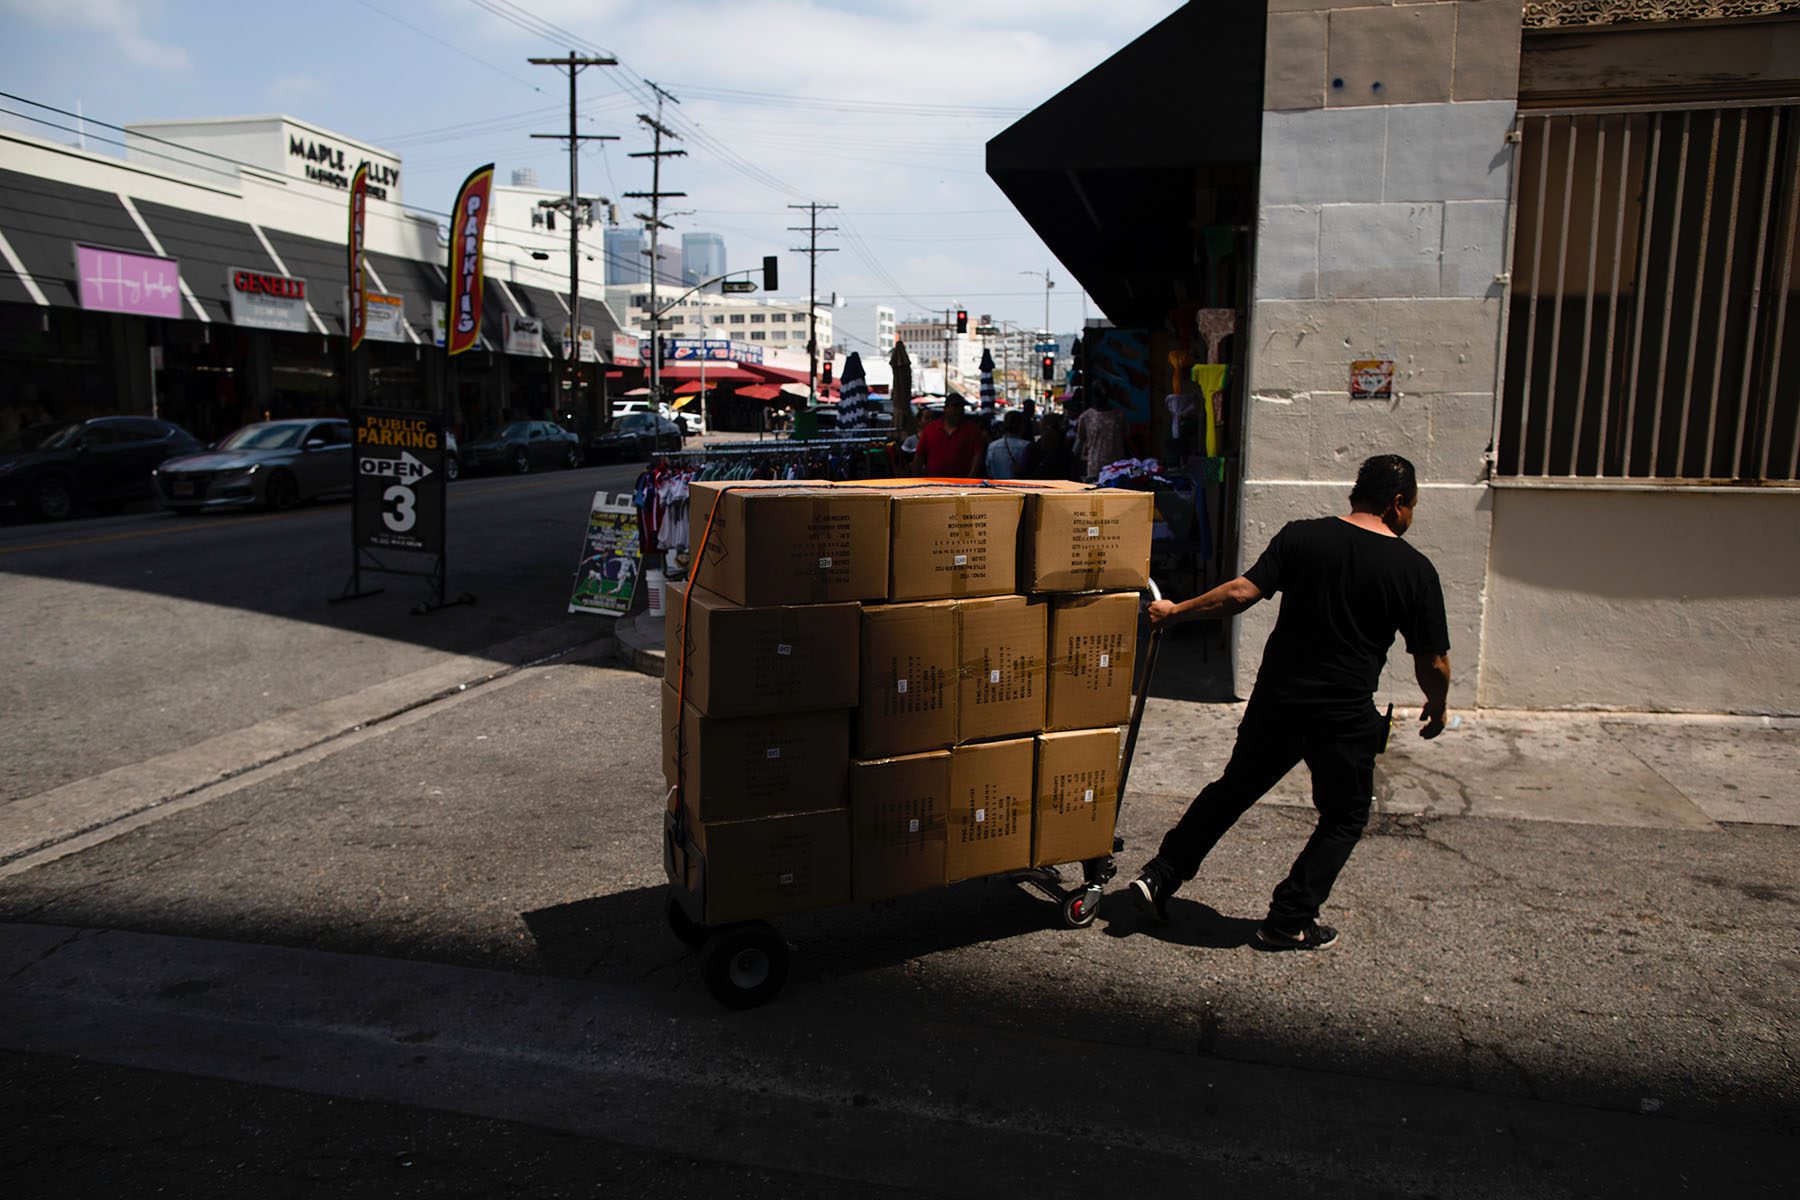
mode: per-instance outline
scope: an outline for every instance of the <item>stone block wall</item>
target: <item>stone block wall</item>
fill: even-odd
[[[1261,173],[1249,342],[1240,541],[1245,567],[1285,520],[1341,512],[1359,463],[1373,453],[1401,453],[1416,463],[1424,488],[1411,540],[1433,558],[1445,585],[1457,679],[1453,702],[1474,699],[1491,526],[1486,466],[1496,386],[1507,219],[1521,21],[1521,0],[1435,0],[1418,4],[1359,0],[1269,0]],[[1260,605],[1237,622],[1234,659],[1239,695],[1248,695],[1276,606]],[[1394,396],[1386,401],[1350,400],[1350,363],[1385,358],[1395,363]],[[1410,662],[1397,648],[1387,685],[1401,704],[1417,703]]]

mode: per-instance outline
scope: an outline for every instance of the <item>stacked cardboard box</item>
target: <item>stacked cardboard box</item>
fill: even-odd
[[[664,720],[665,774],[678,793],[689,841],[668,860],[671,878],[701,895],[703,920],[716,923],[925,891],[957,880],[1108,854],[1116,815],[1121,726],[1129,719],[1140,589],[1148,577],[1151,495],[1056,484],[974,488],[893,480],[851,485],[695,483],[690,510],[696,577],[669,607]]]

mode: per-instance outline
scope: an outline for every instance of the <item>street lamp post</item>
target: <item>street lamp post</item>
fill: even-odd
[[[1050,293],[1055,284],[1050,269],[1048,267],[1042,272],[1028,270],[1017,273],[1043,278],[1045,286],[1045,302],[1043,334],[1047,339],[1050,335]],[[1047,405],[1049,397],[1049,390],[1047,384],[1044,388],[1044,400]]]

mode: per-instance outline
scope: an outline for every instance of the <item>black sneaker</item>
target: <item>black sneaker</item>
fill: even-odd
[[[1147,869],[1128,886],[1136,908],[1148,918],[1160,924],[1168,921],[1167,908],[1169,889],[1154,871]]]
[[[1278,929],[1266,922],[1258,929],[1257,938],[1263,945],[1278,949],[1307,950],[1323,950],[1332,946],[1338,941],[1338,933],[1333,927],[1310,921],[1300,929],[1291,931]]]

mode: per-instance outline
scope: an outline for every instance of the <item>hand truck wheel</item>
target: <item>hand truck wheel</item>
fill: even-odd
[[[788,974],[790,955],[787,945],[776,930],[765,922],[757,921],[716,931],[706,941],[702,951],[702,973],[708,990],[718,1002],[731,1009],[748,1009],[765,1003],[779,992]]]
[[[711,932],[707,927],[693,921],[673,894],[666,896],[666,919],[672,933],[684,944],[692,949],[699,950],[704,944]]]
[[[1061,910],[1064,923],[1071,928],[1086,928],[1096,920],[1101,891],[1098,887],[1085,886],[1072,890],[1063,901]]]

